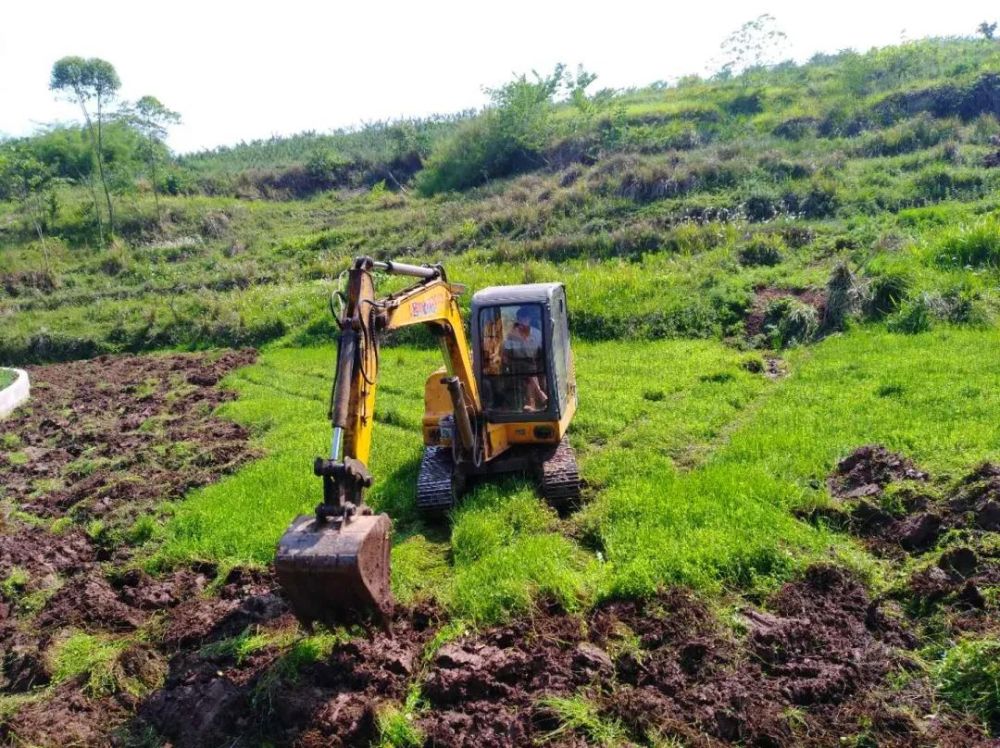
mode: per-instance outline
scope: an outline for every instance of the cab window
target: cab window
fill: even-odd
[[[484,401],[488,410],[501,413],[535,413],[549,410],[548,379],[546,369],[545,343],[542,327],[542,308],[539,303],[488,307],[480,310],[479,326],[481,341],[481,354]]]

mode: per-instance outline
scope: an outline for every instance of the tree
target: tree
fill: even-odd
[[[786,34],[777,27],[775,17],[769,14],[763,14],[754,19],[746,22],[723,41],[720,48],[722,60],[721,68],[716,75],[722,79],[728,79],[734,75],[775,63],[787,40]]]
[[[144,138],[143,144],[140,150],[140,155],[149,167],[158,221],[162,224],[162,217],[158,194],[158,182],[157,167],[163,161],[166,150],[163,140],[166,136],[168,127],[181,121],[180,115],[164,106],[155,96],[144,96],[128,109],[127,118],[131,124]]]
[[[51,71],[50,90],[66,95],[80,105],[91,140],[91,144],[97,163],[107,207],[110,232],[114,234],[114,212],[104,163],[103,146],[103,125],[106,107],[114,98],[122,84],[112,64],[99,58],[84,59],[78,56],[67,56],[57,61]],[[87,105],[92,101],[96,104],[96,128]],[[103,245],[103,230],[98,209],[99,231]]]
[[[28,148],[16,145],[0,155],[0,198],[6,197],[17,202],[25,219],[37,233],[43,254],[46,273],[50,272],[50,262],[43,227],[47,205],[54,205],[53,180],[52,171],[35,157]]]
[[[997,22],[989,23],[983,20],[977,28],[978,32],[983,35],[986,40],[993,40],[997,26]]]

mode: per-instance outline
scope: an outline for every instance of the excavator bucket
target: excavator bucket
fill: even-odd
[[[343,523],[317,520],[315,515],[301,515],[294,520],[280,540],[275,559],[275,567],[279,582],[289,598],[294,614],[309,628],[316,620],[329,626],[361,620],[373,612],[387,625],[393,604],[390,586],[390,544],[391,522],[387,514],[352,515]]]

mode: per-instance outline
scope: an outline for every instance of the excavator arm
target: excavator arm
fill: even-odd
[[[374,515],[364,502],[364,492],[374,480],[368,470],[380,360],[378,339],[381,333],[416,324],[427,324],[439,334],[449,376],[444,379],[453,405],[459,451],[473,457],[480,439],[482,409],[457,298],[464,289],[447,281],[443,268],[376,261],[362,256],[348,272],[347,286],[338,320],[339,329],[337,361],[329,415],[333,427],[329,458],[315,458],[314,473],[323,480],[323,498],[314,515],[298,516],[280,540],[274,566],[296,614],[307,626],[316,620],[331,624],[375,610],[387,622],[392,603],[389,581],[389,537],[392,525],[386,514]],[[378,270],[419,279],[412,287],[380,299],[375,296],[373,272]]]
[[[442,268],[373,261],[369,258],[359,258],[349,273],[346,299],[340,325],[337,369],[331,408],[333,435],[331,459],[338,459],[341,446],[345,455],[367,465],[370,452],[379,363],[378,334],[417,324],[427,324],[439,336],[451,385],[449,391],[459,387],[462,396],[456,405],[456,424],[469,423],[470,430],[462,435],[462,449],[471,449],[471,425],[481,412],[481,405],[457,297],[465,290],[462,286],[449,283]],[[372,270],[421,278],[419,282],[404,290],[380,300],[375,297]]]

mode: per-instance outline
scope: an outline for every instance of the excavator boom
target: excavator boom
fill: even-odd
[[[392,611],[389,558],[392,523],[386,514],[374,514],[364,501],[364,492],[373,482],[368,469],[379,362],[378,333],[413,324],[430,324],[440,332],[448,373],[448,389],[452,396],[459,448],[472,451],[478,447],[473,425],[480,420],[481,405],[456,297],[462,292],[461,287],[448,283],[442,268],[376,261],[360,257],[348,274],[346,298],[338,323],[340,328],[336,368],[330,411],[332,430],[330,458],[316,458],[313,471],[323,482],[323,498],[313,515],[301,515],[294,520],[280,540],[275,559],[275,570],[298,618],[307,626],[318,620],[328,625],[355,620],[373,611],[386,623]],[[416,285],[380,300],[375,295],[372,273],[373,269],[418,278]]]

